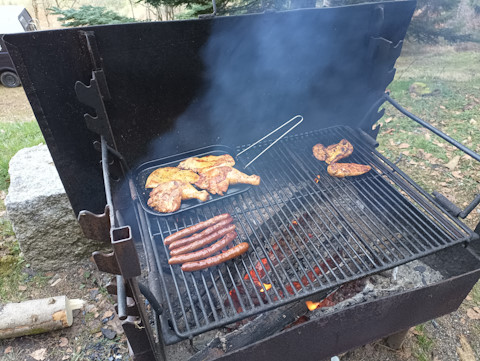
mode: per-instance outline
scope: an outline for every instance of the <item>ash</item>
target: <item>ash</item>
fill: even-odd
[[[357,285],[358,291],[358,284],[364,285],[363,290],[350,298],[351,289],[348,285],[342,286],[347,288],[346,292],[341,288],[337,291],[338,303],[330,307],[319,308],[308,315],[312,318],[320,317],[326,314],[334,312],[350,306],[404,291],[420,288],[440,281],[444,278],[441,273],[427,265],[419,260],[415,260],[387,271],[374,275],[362,280],[351,282]]]

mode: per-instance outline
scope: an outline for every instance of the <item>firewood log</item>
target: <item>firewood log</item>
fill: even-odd
[[[71,326],[73,322],[72,310],[82,308],[85,301],[78,299],[69,300],[66,296],[57,296],[41,299],[32,300],[16,303],[0,304],[0,339],[11,338],[20,336],[36,334],[50,331]]]

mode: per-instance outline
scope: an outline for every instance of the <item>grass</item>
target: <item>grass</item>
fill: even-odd
[[[476,51],[457,52],[451,47],[432,48],[426,53],[420,49],[412,50],[407,48],[406,53],[411,55],[400,58],[397,64],[396,78],[389,87],[392,97],[407,109],[476,152],[480,152],[480,73],[476,69],[480,69],[480,58]],[[379,135],[380,151],[392,160],[400,160],[399,167],[430,193],[435,190],[447,195],[450,200],[462,209],[473,199],[475,194],[480,192],[480,168],[478,163],[451,145],[403,115],[387,103],[385,116],[379,121],[381,128]],[[412,94],[410,87],[415,82],[424,83],[430,90],[432,94],[423,96]],[[479,222],[479,212],[473,212],[465,221],[472,228]],[[458,164],[450,170],[446,165],[456,157],[460,157]]]
[[[36,122],[31,121],[29,122],[5,123],[0,123],[0,190],[7,190],[9,185],[8,164],[13,155],[22,148],[34,146],[44,142],[44,140],[39,127]]]
[[[413,351],[414,356],[416,357],[418,361],[432,361],[432,352],[435,345],[435,341],[426,334],[425,326],[426,325],[423,324],[415,326],[415,337],[417,341]]]

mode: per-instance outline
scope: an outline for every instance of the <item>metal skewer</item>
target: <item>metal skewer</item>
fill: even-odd
[[[296,123],[278,138],[262,151],[246,165],[244,166],[244,170],[269,149],[286,135],[290,132],[301,123],[302,123],[304,119],[302,115],[297,115],[292,118],[266,135],[237,154],[237,157],[248,150],[256,145],[273,134],[293,121],[298,118],[300,118],[300,120]]]

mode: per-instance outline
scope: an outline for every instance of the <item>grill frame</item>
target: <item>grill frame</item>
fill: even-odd
[[[372,246],[372,240],[364,239],[358,233],[370,225],[375,224],[375,221],[380,221],[379,216],[370,210],[371,214],[375,219],[362,220],[363,227],[358,220],[354,226],[345,224],[346,218],[338,223],[347,229],[347,234],[339,233],[344,242],[339,242],[335,245],[343,248],[342,252],[355,253],[354,257],[342,256],[338,249],[332,248],[331,253],[337,253],[332,258],[334,266],[329,264],[327,257],[316,260],[314,265],[309,263],[303,268],[297,269],[301,263],[299,257],[303,256],[303,261],[308,257],[304,254],[310,251],[305,246],[297,245],[295,250],[288,244],[289,250],[281,246],[283,257],[289,263],[289,267],[282,266],[282,259],[275,264],[269,262],[270,269],[275,270],[274,275],[270,273],[262,266],[269,283],[273,285],[272,290],[266,292],[266,296],[262,298],[259,289],[254,285],[254,281],[251,275],[246,280],[242,277],[249,273],[263,256],[270,253],[267,246],[262,247],[260,242],[261,236],[255,235],[254,239],[248,240],[244,238],[246,233],[245,229],[249,227],[254,232],[254,227],[248,216],[258,210],[231,212],[236,201],[231,198],[219,201],[214,205],[206,205],[191,212],[196,214],[196,220],[192,220],[188,213],[178,215],[170,217],[156,217],[145,214],[140,216],[145,218],[149,235],[148,240],[151,244],[155,255],[156,272],[158,272],[162,290],[161,292],[162,302],[167,306],[160,318],[162,332],[167,345],[181,340],[222,326],[291,302],[301,300],[319,293],[326,292],[342,284],[376,273],[380,272],[430,254],[459,243],[466,243],[479,237],[460,221],[446,213],[436,205],[431,197],[402,172],[396,166],[374,149],[374,143],[371,138],[362,131],[346,127],[332,128],[309,132],[305,134],[296,135],[286,138],[264,155],[264,157],[284,157],[289,153],[296,166],[303,168],[304,175],[294,180],[302,184],[308,180],[305,169],[316,164],[323,169],[320,183],[327,182],[325,189],[314,191],[315,184],[313,180],[315,172],[311,172],[311,184],[306,187],[313,191],[308,195],[300,194],[295,197],[287,197],[284,205],[278,204],[269,205],[274,208],[279,208],[281,212],[274,212],[272,218],[281,217],[276,213],[284,213],[282,222],[274,221],[274,225],[267,226],[267,230],[259,228],[258,233],[276,233],[270,229],[277,226],[277,231],[286,226],[286,220],[290,218],[285,213],[293,214],[296,212],[284,207],[289,202],[293,204],[296,198],[301,200],[297,206],[307,208],[305,199],[316,196],[316,202],[311,209],[319,205],[319,194],[323,196],[325,202],[330,202],[332,207],[335,207],[331,201],[335,198],[330,195],[335,194],[342,199],[342,190],[353,201],[359,201],[353,198],[353,189],[362,189],[378,187],[384,193],[382,199],[377,201],[377,208],[384,208],[389,207],[395,211],[397,216],[404,219],[406,225],[412,225],[412,219],[416,219],[427,227],[434,227],[439,234],[432,238],[433,229],[423,229],[423,236],[416,230],[418,234],[410,234],[410,239],[403,242],[398,238],[405,235],[400,232],[396,234],[390,232],[396,239],[397,244],[387,237],[381,242],[388,252],[382,252],[380,246]],[[227,262],[228,266],[222,265],[210,270],[185,274],[179,270],[179,266],[164,266],[167,259],[167,248],[163,246],[163,238],[180,229],[226,211],[231,213],[234,218],[234,222],[239,229],[239,236],[235,242],[247,241],[251,244],[250,255]],[[326,145],[340,140],[341,138],[345,138],[352,142],[355,150],[352,156],[343,160],[345,162],[355,162],[372,165],[375,169],[363,176],[344,179],[335,179],[326,174],[325,166],[315,159],[311,153],[312,141],[322,141],[327,140]],[[292,142],[308,142],[309,155],[303,152],[297,156],[282,144]],[[240,298],[241,313],[234,308],[235,301],[226,294],[234,288],[237,295],[243,290],[253,290],[253,295],[246,291],[245,299]],[[260,188],[253,187],[247,193],[237,196],[243,199],[248,198],[250,193],[254,197],[261,198],[264,190],[261,184]],[[307,232],[305,227],[300,230],[291,229],[286,232],[297,244],[302,238],[298,234]],[[173,229],[163,230],[161,224],[167,225],[174,217],[185,223]],[[187,322],[183,331],[178,323],[180,319],[189,320],[188,312],[189,308],[197,327],[193,327]],[[289,279],[290,285],[281,284],[281,280],[286,278],[277,274],[282,273],[288,274],[292,269],[296,269],[294,279]],[[343,218],[345,214],[353,213],[349,210],[343,204],[340,209],[335,211],[336,217]],[[256,162],[249,170],[253,173],[260,174],[260,170],[265,159]],[[399,186],[411,200],[405,202],[405,197],[398,192],[394,193],[392,184]],[[328,274],[332,274],[341,273],[335,275],[336,281],[321,284],[320,279],[328,279]],[[316,266],[321,268],[325,265],[326,269],[312,278],[310,277]],[[219,295],[223,293],[228,300],[228,305],[214,300],[222,299]],[[178,320],[178,309],[173,298],[179,299],[180,304],[181,316]],[[397,197],[397,203],[391,202],[395,207],[383,202],[390,197],[390,199]],[[353,271],[350,266],[347,273],[344,265],[352,265],[353,260],[358,271]],[[208,288],[207,284],[211,281],[213,285],[211,290],[202,295],[202,291]],[[221,313],[226,314],[233,310],[233,316],[225,317],[218,317]],[[276,188],[265,186],[268,192],[279,192]],[[417,207],[422,207],[428,216],[422,213],[412,203],[416,201]],[[265,301],[265,297],[268,302],[255,307],[255,301]],[[175,289],[177,293],[173,292],[169,295],[167,291],[168,287]],[[379,233],[388,233],[387,228],[382,229],[378,227]],[[258,152],[259,147],[265,147],[268,142],[253,148]],[[358,255],[354,252],[363,249],[368,251]],[[219,208],[215,213],[211,210],[216,204]],[[295,282],[300,286],[300,290],[293,291],[296,287]],[[268,178],[262,177],[262,183],[268,182]],[[396,210],[399,205],[398,200],[405,203]],[[352,208],[354,213],[362,212],[358,209]],[[210,314],[214,314],[213,321],[209,321]],[[330,134],[330,140],[321,137]],[[294,293],[289,295],[288,285]],[[173,336],[170,329],[171,325],[175,333]],[[336,240],[329,239],[326,243],[331,243]],[[275,252],[274,256],[278,259],[280,255]],[[381,260],[389,257],[393,259],[386,261]],[[255,273],[259,280],[259,269]],[[182,282],[186,284],[182,293]],[[399,224],[393,224],[398,231]],[[219,278],[220,282],[216,281],[214,274]],[[169,280],[170,274],[173,278],[173,283]],[[264,239],[269,239],[268,235],[264,234]],[[401,253],[402,257],[397,256],[396,252]],[[303,255],[296,255],[297,250]],[[215,308],[222,309],[216,313]],[[432,220],[439,223],[435,226]],[[390,249],[385,243],[390,243]],[[405,255],[407,250],[411,255]],[[196,312],[195,306],[200,307]],[[375,233],[367,236],[371,238]],[[317,244],[318,248],[324,247]],[[340,259],[334,260],[339,255]],[[309,219],[315,219],[311,215]],[[283,290],[278,286],[279,282]],[[324,195],[329,192],[330,196]],[[402,215],[401,211],[407,212]],[[205,214],[199,216],[200,212]],[[422,237],[422,240],[415,240]],[[238,149],[243,149],[244,145]],[[186,219],[190,217],[190,222]],[[254,287],[249,287],[249,283]],[[183,299],[188,300],[183,303]],[[441,230],[443,226],[447,227]],[[437,244],[428,244],[433,242]],[[242,221],[238,222],[241,217]],[[353,245],[348,242],[353,242]]]

